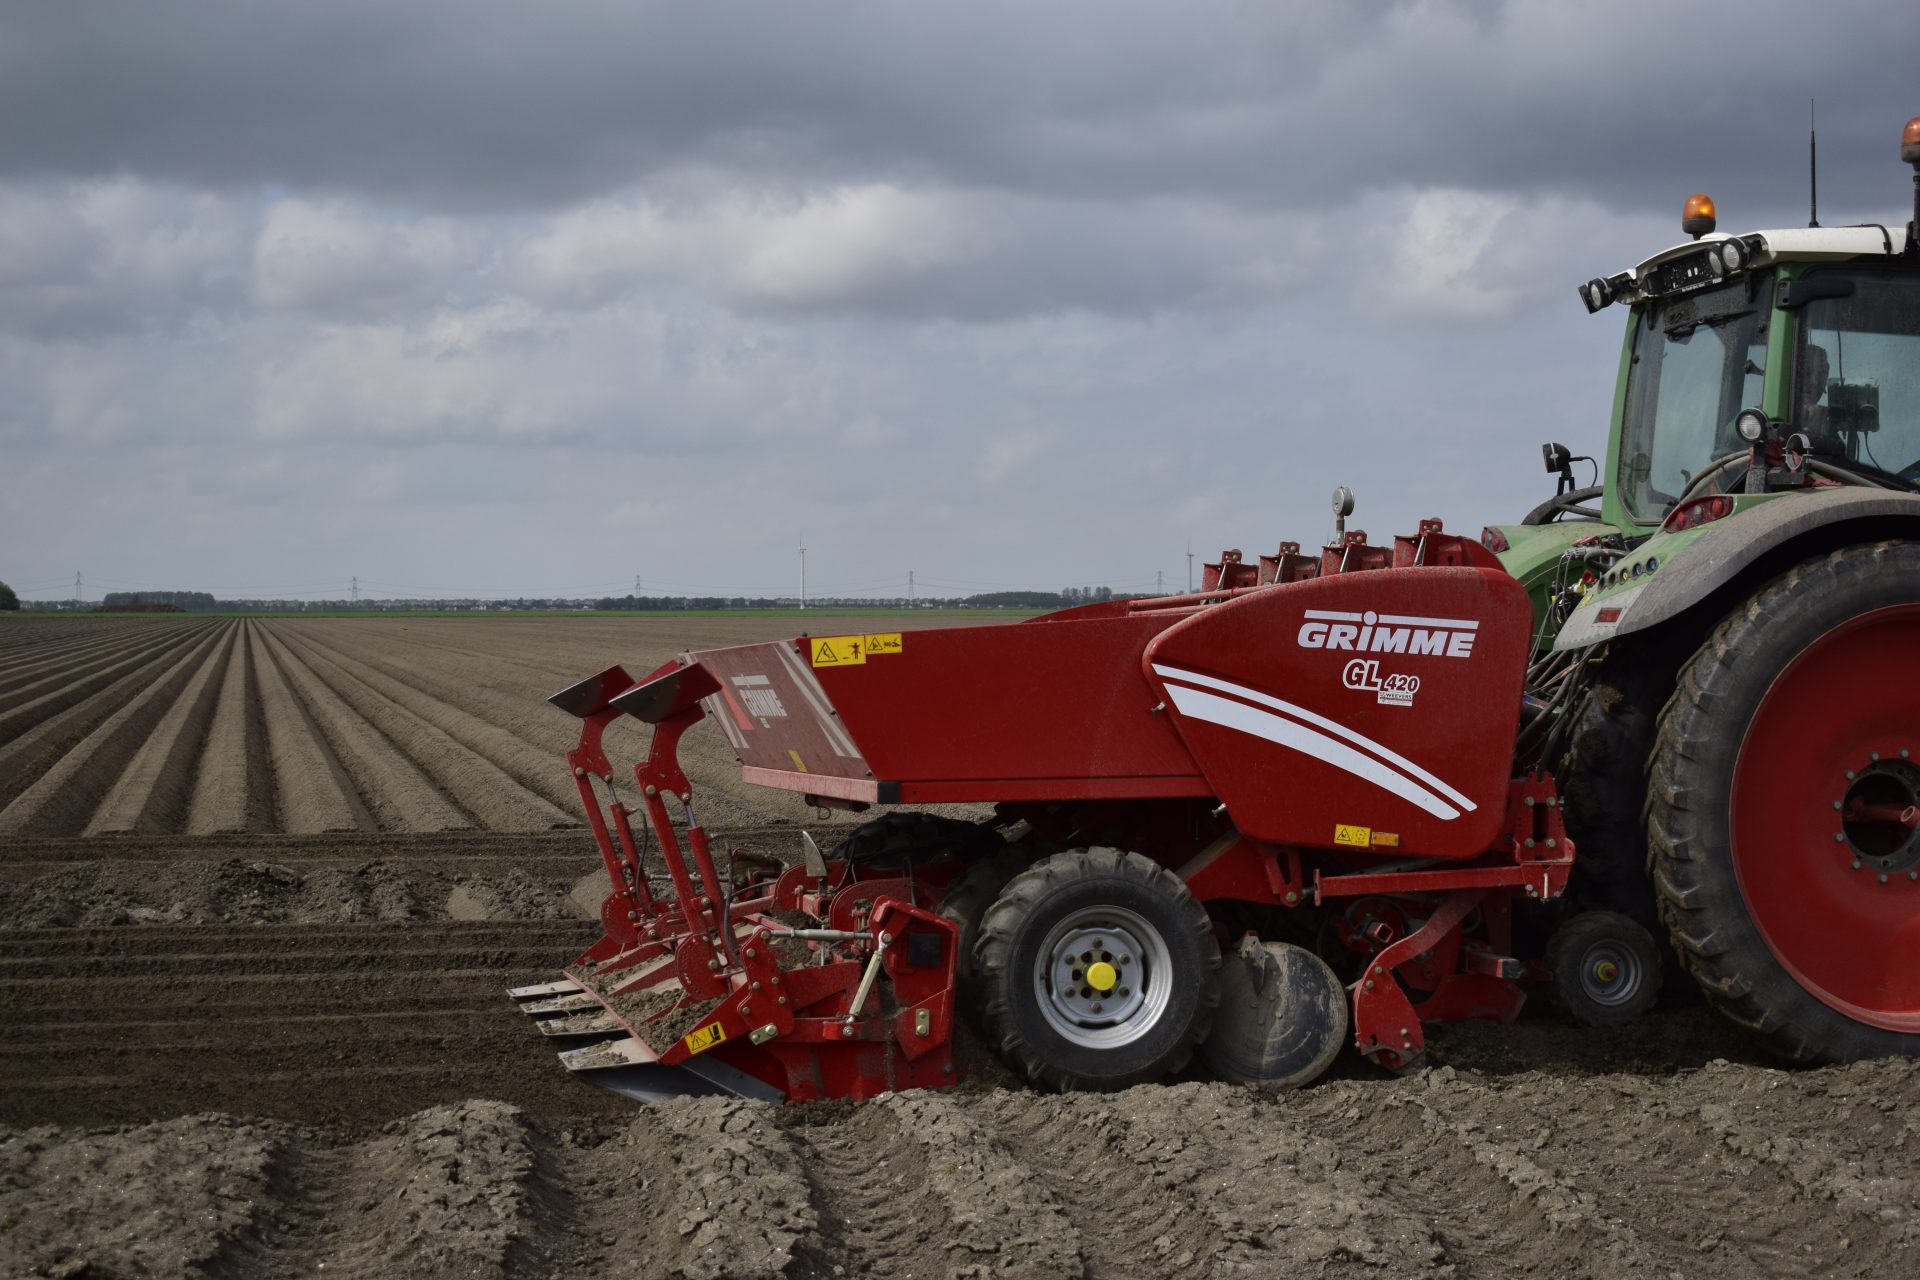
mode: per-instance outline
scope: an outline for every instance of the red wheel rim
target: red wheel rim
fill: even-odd
[[[1898,1032],[1920,1032],[1920,827],[1915,824],[1920,785],[1920,606],[1902,605],[1865,613],[1822,635],[1781,672],[1760,702],[1736,761],[1731,800],[1731,859],[1752,919],[1773,955],[1805,990],[1856,1021]]]

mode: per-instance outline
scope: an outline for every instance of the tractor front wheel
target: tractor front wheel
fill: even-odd
[[[1211,1026],[1219,995],[1221,957],[1208,914],[1174,874],[1142,855],[1099,847],[1046,857],[1011,881],[981,920],[974,958],[990,1041],[1033,1082],[1061,1090],[1116,1090],[1162,1078],[1184,1066]]]
[[[1685,669],[1663,719],[1650,773],[1648,821],[1662,911],[1683,962],[1716,1007],[1791,1059],[1809,1061],[1920,1053],[1920,679],[1920,544],[1886,542],[1849,547],[1801,564],[1760,590],[1721,624]]]

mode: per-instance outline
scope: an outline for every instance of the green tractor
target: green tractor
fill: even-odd
[[[1667,958],[1677,958],[1715,1007],[1795,1061],[1920,1053],[1920,116],[1905,125],[1900,156],[1915,169],[1915,223],[1717,233],[1711,199],[1689,198],[1681,226],[1692,239],[1578,290],[1590,313],[1621,304],[1628,315],[1604,463],[1544,446],[1560,490],[1518,524],[1488,527],[1481,539],[1531,591],[1539,625],[1530,687],[1538,758],[1556,767],[1581,858],[1572,895],[1596,925],[1562,931],[1559,986],[1585,1021],[1619,1021],[1652,1003]],[[1591,463],[1593,484],[1582,488],[1574,464]]]

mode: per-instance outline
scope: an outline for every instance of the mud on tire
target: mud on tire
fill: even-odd
[[[1658,732],[1659,715],[1673,688],[1673,673],[1679,662],[1668,645],[1616,646],[1578,706],[1567,747],[1554,768],[1561,787],[1566,825],[1578,851],[1568,898],[1580,907],[1618,911],[1659,933],[1659,916],[1649,870],[1650,856],[1644,817],[1648,763]]]
[[[1115,1090],[1163,1078],[1185,1066],[1210,1029],[1219,995],[1221,957],[1208,914],[1176,876],[1148,858],[1108,847],[1053,854],[1014,878],[983,916],[975,953],[989,1042],[1034,1083],[1061,1090]]]
[[[1682,962],[1720,1012],[1763,1037],[1772,1049],[1795,1061],[1816,1061],[1920,1053],[1920,1034],[1848,1015],[1833,1000],[1872,992],[1876,974],[1884,993],[1879,1011],[1854,1006],[1884,1022],[1920,1024],[1913,997],[1911,934],[1920,912],[1920,891],[1900,869],[1886,885],[1857,855],[1851,868],[1843,808],[1867,748],[1836,753],[1835,743],[1920,735],[1920,715],[1913,715],[1913,635],[1920,630],[1920,544],[1884,542],[1849,547],[1801,564],[1762,588],[1723,621],[1682,671],[1653,755],[1647,814],[1660,907]],[[1814,712],[1783,722],[1777,701],[1811,680]],[[1743,767],[1768,786],[1751,813],[1736,814],[1736,792]],[[1890,621],[1894,631],[1864,653],[1845,646]],[[1801,980],[1784,964],[1776,947],[1823,978]],[[1768,752],[1781,752],[1792,767],[1759,772]]]

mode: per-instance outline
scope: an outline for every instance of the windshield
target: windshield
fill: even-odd
[[[1621,445],[1619,483],[1626,507],[1637,521],[1658,522],[1687,486],[1688,480],[1714,459],[1742,447],[1732,422],[1743,408],[1760,405],[1764,379],[1766,308],[1764,301],[1772,296],[1770,276],[1749,283],[1743,280],[1677,298],[1657,299],[1641,304],[1629,373]]]
[[[1792,426],[1808,436],[1815,454],[1851,468],[1920,482],[1920,278],[1909,274],[1849,270],[1854,289],[1850,296],[1821,298],[1807,304],[1803,313]]]

